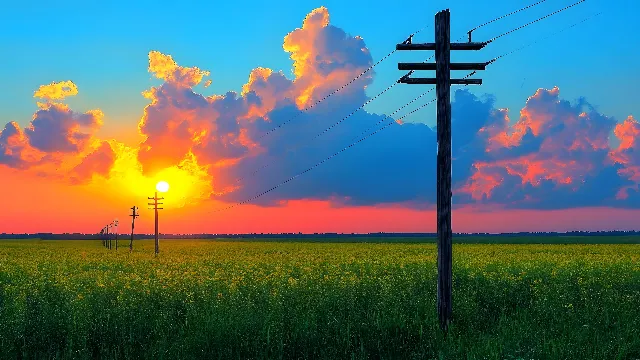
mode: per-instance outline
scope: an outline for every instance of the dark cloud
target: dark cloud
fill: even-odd
[[[79,182],[91,177],[94,172],[105,174],[105,167],[111,167],[115,159],[113,152],[106,141],[94,152],[85,157],[87,151],[91,151],[91,144],[95,141],[94,134],[102,124],[103,113],[98,109],[80,113],[72,111],[68,105],[54,101],[78,94],[77,86],[72,81],[62,81],[40,86],[34,93],[34,97],[46,100],[37,104],[39,108],[35,113],[29,125],[23,129],[15,122],[8,123],[0,133],[0,164],[14,168],[27,169],[40,166],[48,166],[48,169],[36,169],[34,174],[41,177],[49,177],[64,178],[71,174],[72,181]],[[77,164],[78,160],[82,162],[68,174],[60,171],[67,164]]]
[[[27,168],[31,162],[38,161],[39,157],[35,156],[36,151],[32,150],[24,133],[24,132],[16,122],[8,122],[0,133],[0,164],[3,164],[13,168]],[[29,154],[33,155],[30,158]]]
[[[102,112],[98,110],[93,110],[83,114],[76,113],[69,109],[68,105],[56,103],[48,103],[40,106],[42,107],[35,113],[30,125],[25,129],[25,133],[33,147],[44,152],[76,153],[84,150],[92,138],[92,133],[102,125]]]
[[[498,203],[513,207],[542,208],[546,209],[601,205],[616,206],[620,204],[616,195],[619,189],[633,185],[632,179],[619,176],[622,168],[612,162],[609,135],[616,125],[616,121],[599,113],[584,99],[580,99],[574,104],[560,98],[558,87],[550,90],[540,89],[528,100],[526,105],[520,112],[520,118],[511,125],[506,116],[496,117],[480,129],[481,142],[485,144],[483,152],[477,145],[475,154],[466,162],[474,164],[471,176],[458,190],[456,201],[465,202],[473,200]]]

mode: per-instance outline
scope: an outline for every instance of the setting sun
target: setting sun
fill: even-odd
[[[167,192],[169,189],[169,184],[165,181],[161,181],[156,184],[156,190],[160,192]]]

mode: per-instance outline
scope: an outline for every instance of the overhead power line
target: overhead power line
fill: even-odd
[[[303,109],[298,112],[292,117],[263,134],[256,140],[261,140],[261,139],[279,129],[299,116],[303,113],[311,109],[331,96],[347,87],[348,86],[373,69],[376,66],[388,58],[398,50],[394,49],[354,78],[345,84],[331,92],[315,102],[311,105]],[[412,37],[429,27],[425,26],[410,35],[405,42],[410,42]]]
[[[328,132],[352,116],[367,105],[378,98],[391,89],[396,86],[398,82],[396,81],[347,115],[335,123],[334,123],[310,139],[304,139],[292,146],[285,149],[284,152],[295,151],[301,147],[306,145]],[[487,25],[540,4],[547,0],[542,0],[493,19],[475,27],[471,31]],[[351,81],[347,84],[321,99],[305,110],[307,110],[339,91],[354,81],[397,50],[396,49]],[[253,176],[270,166],[272,163],[266,163],[257,168],[250,173],[238,178],[234,183],[238,183],[245,179]],[[413,36],[428,27],[424,27],[408,37],[402,44],[411,44]],[[293,117],[278,126],[278,128],[294,119],[302,113],[298,113]],[[553,13],[521,27],[522,28],[554,14]],[[404,77],[410,76],[414,71],[409,71]],[[425,93],[415,98],[412,102],[422,97]],[[506,33],[493,38],[496,39],[506,35]],[[511,33],[519,29],[515,29],[508,32]],[[403,108],[411,103],[405,104]],[[567,8],[554,12],[565,10]],[[264,137],[262,135],[258,140]],[[426,60],[430,60],[433,56]]]
[[[486,42],[490,43],[506,35],[507,35],[524,28],[540,21],[549,17],[557,14],[568,9],[586,1],[587,0],[580,0],[580,1],[553,12],[547,15],[530,22],[521,26],[506,32],[491,39]]]
[[[367,105],[381,96],[398,84],[394,82],[393,84],[389,86],[379,93],[373,97],[368,100],[360,106],[347,115],[337,122],[318,134],[313,138],[309,140],[304,140],[304,143],[300,142],[295,145],[284,150],[285,152],[292,151],[299,148],[301,145],[306,144],[305,145],[319,137],[330,130],[337,125],[341,123],[353,115],[358,111],[362,109]],[[248,177],[253,175],[269,166],[269,163],[267,163],[257,169],[250,174],[239,178],[235,181],[236,183]]]
[[[526,10],[530,8],[539,5],[547,0],[542,0],[524,7],[506,14],[495,18],[479,25],[469,30],[467,33],[469,37],[469,41],[471,41],[471,37],[470,34],[474,31],[480,28],[488,25],[520,12]],[[463,40],[466,36],[465,34],[456,40],[456,42]],[[426,62],[432,59],[436,54],[429,56],[425,61]]]
[[[411,115],[417,112],[436,101],[434,98],[417,108],[404,115],[396,120],[392,119],[390,122],[344,147],[321,161],[272,187],[245,200],[214,211],[212,212],[222,212],[253,201],[282,186],[307,173],[316,168],[374,135],[384,130],[397,123],[398,120],[402,120]],[[570,26],[553,33],[543,38],[511,51],[497,57],[488,62],[487,66],[506,56],[511,55],[543,40],[554,36],[578,25],[600,14],[600,12]],[[432,88],[395,111],[394,113],[434,90]],[[473,76],[476,72],[474,71],[465,76],[464,79]],[[385,116],[379,123],[391,117]]]
[[[515,14],[545,2],[547,0],[542,0],[537,2],[506,14],[493,19],[475,27],[469,30],[468,33],[472,32],[480,28],[507,17]]]
[[[347,83],[331,92],[315,102],[311,105],[303,109],[295,115],[284,122],[269,130],[256,140],[260,140],[293,120],[305,112],[311,109],[331,96],[345,88],[370,71],[397,51],[397,49],[394,49]],[[535,3],[488,21],[470,30],[469,33],[479,28],[487,25],[537,5],[546,1],[547,0],[542,0]],[[425,26],[410,35],[403,43],[411,43],[413,37],[427,28],[429,27]]]
[[[503,54],[489,61],[489,63],[492,63],[499,59],[503,57],[522,50],[540,42],[555,36],[561,33],[574,27],[602,14],[602,12],[599,12],[584,19],[579,22],[575,23],[568,27],[562,29],[535,41],[527,44],[521,47],[511,51]]]

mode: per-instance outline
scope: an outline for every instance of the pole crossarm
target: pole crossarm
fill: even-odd
[[[436,78],[406,78],[398,80],[398,83],[413,84],[429,84],[433,85],[438,83]],[[450,79],[450,85],[482,85],[482,79]]]
[[[402,43],[396,45],[396,50],[401,51],[427,50],[435,51],[436,47],[436,43]],[[450,43],[450,50],[480,50],[486,46],[489,42],[468,42],[464,43]]]
[[[398,70],[436,70],[436,63],[398,63]],[[450,63],[450,70],[484,70],[489,63],[488,61],[483,63]]]

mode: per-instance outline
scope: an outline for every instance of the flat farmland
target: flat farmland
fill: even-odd
[[[264,359],[279,358],[364,359],[640,359],[640,247],[638,237],[584,238],[537,240],[548,244],[524,244],[532,240],[482,240],[478,237],[457,239],[453,249],[453,322],[446,338],[439,330],[436,309],[436,244],[403,242],[398,240],[349,243],[345,242],[245,241],[161,240],[160,255],[153,256],[153,241],[135,241],[133,254],[128,252],[128,241],[122,241],[119,251],[105,249],[99,240],[79,241],[0,240],[0,358],[45,358],[68,359],[108,358],[189,359]],[[580,242],[607,242],[603,244],[576,244]]]

